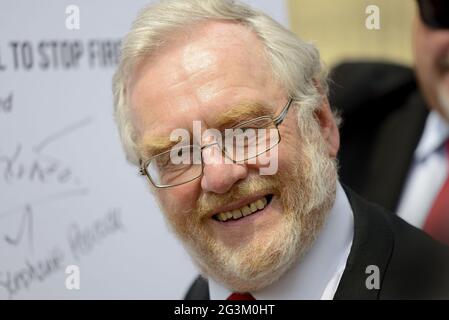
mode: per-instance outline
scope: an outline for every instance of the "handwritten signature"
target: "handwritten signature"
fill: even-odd
[[[45,257],[34,261],[25,257],[23,264],[14,270],[0,271],[0,287],[6,290],[9,300],[21,292],[30,288],[33,283],[43,282],[50,278],[53,274],[63,271],[65,267],[65,260],[69,259],[61,243],[57,246],[54,246],[52,251]],[[121,219],[121,212],[119,208],[112,208],[107,211],[105,215],[95,220],[87,226],[80,227],[76,222],[71,223],[67,231],[67,245],[74,259],[79,260],[83,257],[91,254],[96,247],[107,238],[119,232],[123,232],[125,228]],[[15,239],[9,239],[14,242],[18,240],[17,236]]]
[[[13,108],[13,93],[11,92],[7,97],[2,99],[0,96],[0,112],[9,113],[11,113]]]
[[[0,272],[0,286],[7,290],[9,300],[10,299],[19,292],[30,287],[33,282],[43,282],[53,274],[63,269],[65,256],[63,251],[58,247],[54,247],[51,253],[46,257],[40,260],[34,261],[25,258],[24,264],[17,270],[13,271],[8,270],[4,272]]]
[[[52,143],[61,139],[65,136],[78,130],[90,124],[92,119],[89,117],[70,125],[54,133],[50,134],[32,148],[32,157],[26,157],[23,152],[24,147],[22,143],[17,143],[13,152],[8,155],[0,155],[0,175],[7,184],[23,180],[30,182],[36,182],[45,183],[50,181],[54,181],[59,184],[65,184],[73,180],[74,184],[79,184],[79,180],[74,178],[72,170],[69,166],[63,164],[61,160],[44,153],[45,148]]]

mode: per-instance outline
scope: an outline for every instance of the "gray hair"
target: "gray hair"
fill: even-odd
[[[230,0],[166,0],[145,8],[140,12],[133,24],[131,30],[123,41],[120,62],[113,79],[114,109],[114,114],[118,127],[121,140],[128,160],[134,164],[138,163],[139,157],[136,145],[136,133],[129,116],[129,109],[126,99],[126,85],[135,65],[143,58],[156,53],[166,42],[169,35],[185,29],[194,24],[210,20],[216,20],[236,22],[247,27],[256,34],[263,44],[267,60],[271,67],[274,78],[279,82],[289,95],[301,104],[300,115],[307,116],[298,121],[300,125],[309,119],[315,109],[328,93],[327,74],[322,66],[319,53],[315,46],[302,40],[293,33],[265,14],[246,5]]]

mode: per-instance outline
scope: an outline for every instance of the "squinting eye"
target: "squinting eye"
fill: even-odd
[[[234,133],[236,134],[245,133],[251,130],[255,130],[255,128],[249,127],[241,127],[237,129],[239,130]]]

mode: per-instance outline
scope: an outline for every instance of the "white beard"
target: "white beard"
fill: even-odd
[[[337,171],[335,162],[325,155],[325,145],[323,140],[319,142],[315,139],[304,146],[308,151],[303,156],[303,161],[293,161],[297,169],[300,162],[305,169],[307,175],[289,172],[289,176],[296,178],[294,182],[290,181],[280,191],[284,198],[284,214],[282,218],[282,223],[260,242],[254,243],[254,241],[239,249],[227,248],[207,234],[198,224],[194,224],[182,233],[173,225],[175,232],[181,240],[197,266],[205,277],[210,277],[233,291],[246,292],[259,290],[271,284],[281,277],[296,261],[304,256],[312,245],[319,234],[335,199]],[[286,177],[282,182],[288,182]]]

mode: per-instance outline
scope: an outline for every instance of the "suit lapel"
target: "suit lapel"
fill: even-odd
[[[184,298],[186,300],[210,300],[209,287],[207,279],[203,278],[202,276],[198,276],[190,287],[187,293]]]
[[[345,187],[354,215],[354,235],[352,247],[347,261],[345,270],[340,281],[338,288],[333,299],[379,299],[379,296],[381,288],[369,288],[369,284],[371,284],[370,277],[378,272],[378,283],[381,285],[393,251],[394,241],[393,233],[383,218],[381,214],[388,214],[371,204],[369,204],[357,195]]]

